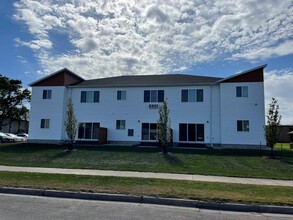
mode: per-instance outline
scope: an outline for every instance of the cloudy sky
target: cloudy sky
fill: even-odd
[[[220,77],[224,77],[262,65],[269,64],[265,71],[265,84],[266,106],[273,96],[279,100],[283,124],[293,124],[293,0],[228,0],[224,1],[192,0],[85,0],[24,0],[12,1],[8,0],[0,2],[0,61],[0,73],[9,77],[21,79],[24,86],[46,75],[66,67],[87,79],[130,74],[157,74],[180,73]]]

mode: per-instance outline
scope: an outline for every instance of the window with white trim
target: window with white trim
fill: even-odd
[[[237,86],[236,89],[236,97],[248,97],[248,86]]]
[[[116,130],[125,130],[125,126],[126,124],[125,120],[116,120]]]
[[[181,102],[203,102],[204,98],[204,93],[203,89],[183,89],[185,90],[181,90]]]
[[[99,130],[100,124],[98,123],[85,123],[81,122],[80,124],[79,122],[78,133],[78,139],[98,139],[99,137]]]
[[[40,128],[44,129],[45,128],[49,128],[50,126],[50,119],[41,119],[40,126]]]
[[[184,123],[180,123],[179,126],[179,141],[186,141],[191,142],[200,141],[204,141],[204,124],[198,124]]]
[[[144,102],[164,102],[164,90],[144,90]]]
[[[128,129],[128,136],[134,136],[134,129]]]
[[[237,120],[237,131],[240,132],[249,132],[249,120]]]
[[[99,101],[100,92],[98,91],[81,91],[80,102],[83,103],[98,103]]]
[[[158,136],[157,123],[142,123],[142,137],[141,135],[142,140],[158,140]]]
[[[43,90],[43,97],[42,95],[43,99],[51,99],[52,94],[52,90]]]
[[[126,91],[124,90],[118,90],[117,93],[117,100],[126,100]]]

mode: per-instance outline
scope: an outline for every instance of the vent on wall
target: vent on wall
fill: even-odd
[[[149,109],[158,109],[158,104],[149,104]]]

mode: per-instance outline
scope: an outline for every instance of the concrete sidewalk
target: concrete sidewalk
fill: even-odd
[[[199,181],[210,182],[233,183],[245,184],[260,185],[283,186],[289,186],[293,187],[293,180],[278,180],[268,179],[246,178],[214,176],[199,175],[181,174],[162,173],[144,172],[123,171],[101,170],[76,169],[52,168],[28,167],[4,166],[0,166],[0,171],[23,172],[41,173],[60,174],[86,175],[93,176],[107,176],[126,177],[149,178],[163,179],[182,180]]]

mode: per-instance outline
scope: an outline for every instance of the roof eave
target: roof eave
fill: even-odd
[[[112,88],[133,87],[131,88],[138,87],[176,87],[185,86],[183,87],[192,86],[208,86],[217,84],[217,82],[211,83],[205,83],[189,84],[191,83],[185,84],[170,84],[166,85],[160,84],[147,85],[145,84],[127,85],[77,85],[70,85],[67,87],[76,88],[94,88],[92,87],[99,88]]]

